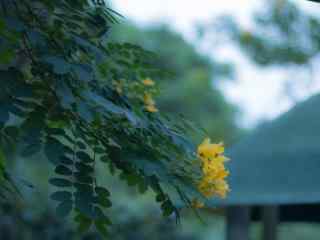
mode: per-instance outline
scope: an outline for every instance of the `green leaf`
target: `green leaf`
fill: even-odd
[[[100,147],[95,147],[93,150],[94,152],[99,154],[103,154],[107,151],[106,150]]]
[[[62,156],[60,159],[60,163],[66,165],[73,165],[73,159],[72,161],[69,157],[65,156]]]
[[[60,203],[59,203],[56,209],[56,211],[57,215],[63,218],[69,215],[72,210],[73,204],[74,203],[70,200],[66,200],[68,201],[64,201]]]
[[[0,35],[5,29],[6,25],[4,19],[0,19]]]
[[[90,228],[93,222],[90,218],[88,218],[81,214],[80,214],[75,217],[75,221],[79,223],[78,228],[77,228],[80,233],[82,233],[87,232]]]
[[[109,234],[106,227],[104,222],[98,221],[93,222],[95,223],[95,226],[97,230],[104,238],[108,238]]]
[[[91,53],[93,53],[94,54],[97,61],[100,62],[105,59],[105,55],[104,50],[103,52],[101,48],[98,48],[89,41],[86,39],[85,39],[73,34],[71,34],[71,35],[76,43],[82,47],[86,49]]]
[[[57,95],[60,99],[61,104],[63,108],[67,109],[71,109],[73,103],[76,101],[71,89],[69,87],[66,83],[65,81],[57,81],[56,84],[56,93]]]
[[[106,208],[110,208],[112,206],[112,202],[107,198],[99,196],[98,199],[98,204]]]
[[[81,101],[77,104],[78,112],[79,116],[84,120],[89,123],[91,123],[94,119],[93,110],[86,101]]]
[[[49,161],[56,165],[57,164],[59,164],[60,160],[64,150],[64,147],[62,143],[61,143],[57,140],[52,138],[48,138],[44,148],[45,155],[46,155]]]
[[[115,166],[112,161],[109,161],[109,170],[112,176],[113,175],[115,174]]]
[[[129,175],[125,175],[125,179],[126,179],[129,186],[133,186],[139,183],[140,183],[141,179],[140,176],[139,176],[135,174],[127,174]]]
[[[123,109],[119,107],[110,101],[103,97],[93,92],[89,91],[85,91],[83,94],[85,98],[99,106],[103,109],[107,111],[105,112],[116,114],[122,114],[124,113]]]
[[[49,181],[49,183],[57,187],[68,187],[72,186],[72,182],[68,181],[70,180],[59,178],[51,178]]]
[[[1,183],[4,179],[5,165],[5,155],[2,149],[1,148],[0,146],[0,181]]]
[[[60,165],[56,167],[55,170],[56,173],[62,175],[70,176],[72,175],[72,171],[68,168],[62,165]]]
[[[85,148],[86,150],[86,145],[82,142],[81,141],[77,141],[77,145],[79,148],[84,150]]]
[[[59,191],[55,192],[50,196],[52,200],[59,201],[67,201],[72,199],[72,194],[70,192],[64,191]]]
[[[139,182],[138,187],[139,191],[142,195],[144,193],[148,190],[148,186],[146,182],[142,180],[142,181]]]
[[[83,183],[92,184],[93,182],[93,177],[87,175],[80,172],[75,172],[74,175],[78,182]]]
[[[7,122],[9,119],[9,109],[7,104],[1,104],[0,102],[0,123],[4,123],[3,124]]]
[[[104,155],[100,157],[100,161],[104,162],[105,163],[106,163],[110,160],[108,156],[109,155]]]
[[[7,48],[0,52],[0,64],[10,64],[14,58],[15,57],[15,53],[14,49],[11,48]]]
[[[86,173],[92,173],[94,170],[92,167],[86,164],[80,163],[78,161],[75,165],[76,169],[81,172]]]
[[[71,71],[71,67],[69,63],[65,61],[62,57],[54,56],[47,56],[43,58],[43,61],[49,64],[53,67],[53,70],[56,74],[61,75],[69,73]]]
[[[121,150],[121,147],[114,139],[110,138],[108,138],[108,142],[109,146],[116,147],[116,148],[120,148]]]
[[[162,201],[166,200],[166,196],[163,194],[158,194],[156,197],[156,201],[159,202],[164,202]]]
[[[48,134],[51,135],[63,136],[66,135],[65,131],[63,131],[65,130],[57,127],[51,127],[50,125],[50,127],[47,131]]]
[[[106,189],[102,187],[95,187],[95,192],[100,196],[104,198],[108,198],[110,196],[110,192]]]
[[[75,183],[74,186],[79,192],[80,194],[83,193],[92,195],[93,193],[93,189],[91,185],[87,184],[79,183]]]
[[[164,217],[170,216],[174,211],[175,210],[174,208],[169,200],[166,201],[162,203],[164,204],[161,205],[162,213]]]
[[[11,30],[19,32],[24,31],[26,29],[26,25],[21,21],[17,18],[11,17],[5,17],[6,27]]]
[[[91,66],[87,64],[72,64],[71,68],[80,80],[85,81],[92,81],[93,77],[93,72]]]
[[[113,223],[110,220],[104,213],[101,209],[102,208],[100,208],[96,206],[95,208],[94,206],[94,216],[96,217],[94,217],[96,221],[101,221],[99,222],[106,224],[106,225],[110,225]]]
[[[80,161],[86,163],[90,163],[94,161],[93,158],[90,157],[88,153],[87,155],[87,153],[83,151],[80,151],[76,153],[76,155]]]
[[[86,198],[76,198],[75,203],[76,209],[81,213],[90,218],[94,218],[93,205],[86,200]]]

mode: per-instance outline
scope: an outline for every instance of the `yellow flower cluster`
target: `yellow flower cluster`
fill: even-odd
[[[145,79],[141,82],[146,86],[154,86],[155,84],[155,83],[152,79],[148,78]]]
[[[229,174],[224,165],[225,161],[230,160],[223,155],[224,151],[224,147],[222,143],[216,144],[210,143],[210,138],[206,138],[198,147],[197,152],[198,156],[201,161],[201,167],[203,175],[200,181],[197,186],[200,193],[201,193],[208,198],[216,195],[217,196],[224,198],[229,190],[229,186],[225,179]]]
[[[158,110],[155,104],[155,102],[151,94],[150,93],[146,93],[145,92],[143,101],[144,99],[145,109],[149,112],[153,112],[151,113],[158,112]],[[151,87],[155,85],[155,83],[152,79],[148,78],[147,78],[142,81],[143,85],[148,86],[146,87]]]
[[[145,93],[144,98],[145,109],[150,112],[158,112],[158,109],[156,108],[154,99],[153,99],[151,94]]]

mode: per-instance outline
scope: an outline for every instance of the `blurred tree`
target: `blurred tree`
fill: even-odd
[[[231,78],[233,73],[232,65],[225,63],[217,62],[206,56],[198,52],[194,46],[186,41],[180,34],[174,32],[164,25],[157,26],[141,29],[129,24],[113,28],[112,35],[116,41],[132,42],[143,46],[147,49],[156,52],[158,56],[155,60],[155,65],[168,71],[171,74],[159,82],[161,88],[166,89],[166,92],[159,97],[159,108],[173,113],[182,114],[199,126],[201,126],[214,141],[219,141],[224,140],[227,144],[233,142],[240,132],[235,120],[237,114],[237,110],[234,106],[227,102],[221,91],[217,86],[219,78]],[[201,138],[201,133],[194,136],[198,142]]]
[[[291,97],[294,101],[301,88],[312,88],[314,72],[316,70],[315,66],[320,48],[320,22],[319,18],[299,8],[298,4],[287,0],[272,0],[270,1],[264,1],[261,8],[257,9],[253,16],[253,25],[249,29],[242,26],[233,18],[229,16],[223,16],[217,25],[225,31],[226,31],[233,41],[250,59],[260,67],[279,67],[286,70],[289,74],[288,78],[284,86],[284,92],[286,96]],[[305,76],[303,82],[301,76]]]
[[[251,32],[243,29],[238,25],[233,22],[232,35],[236,41],[246,54],[258,64],[263,66],[276,65],[274,64],[285,66],[292,64],[296,65],[309,64],[318,53],[320,48],[320,22],[318,18],[304,12],[300,9],[292,1],[282,0],[274,0],[270,1],[266,1],[263,8],[254,14],[255,29]]]

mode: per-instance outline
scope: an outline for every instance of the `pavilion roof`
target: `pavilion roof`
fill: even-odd
[[[226,155],[232,159],[226,164],[231,173],[229,180],[231,191],[226,199],[222,200],[214,199],[209,202],[215,205],[251,205],[274,204],[290,204],[311,203],[320,202],[320,95],[315,95],[307,100],[298,104],[292,109],[278,118],[259,127],[241,141],[230,148]]]

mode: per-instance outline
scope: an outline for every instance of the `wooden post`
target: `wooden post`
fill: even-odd
[[[233,206],[227,208],[227,212],[226,217],[227,217],[226,226],[226,239],[229,240],[248,240],[249,238],[250,213],[250,207],[248,206]]]
[[[277,238],[277,234],[278,214],[278,206],[272,205],[268,205],[270,206],[263,206],[262,208],[262,212],[263,232],[263,240],[276,240]]]

